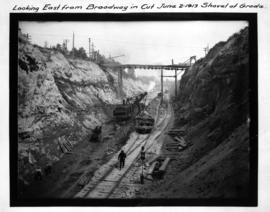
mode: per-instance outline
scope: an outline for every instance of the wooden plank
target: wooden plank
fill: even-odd
[[[185,143],[186,143],[185,139],[181,136],[177,136],[178,139]]]
[[[148,174],[151,175],[152,175],[156,165],[158,163],[156,160],[150,167],[148,171]]]
[[[185,130],[174,128],[173,128],[168,131],[175,131],[180,132],[178,131],[182,132],[185,132]]]
[[[168,156],[164,161],[159,169],[159,171],[164,172],[165,171],[170,160],[170,159]]]
[[[178,141],[180,143],[178,144],[184,147],[188,146],[187,145],[186,141],[181,137],[182,138],[176,137],[174,137],[174,140]]]
[[[167,132],[170,132],[181,133],[185,134],[186,132],[186,130],[180,129],[171,129]]]
[[[185,132],[183,131],[168,131],[168,134],[181,134],[185,135]]]
[[[179,146],[178,145],[178,150],[183,150],[184,148],[185,147]]]
[[[147,162],[150,166],[151,164],[152,163],[159,158],[159,155],[156,155],[156,156],[151,159],[151,160]]]
[[[176,131],[170,131],[166,133],[169,134],[174,134],[185,135],[185,133],[184,132]]]

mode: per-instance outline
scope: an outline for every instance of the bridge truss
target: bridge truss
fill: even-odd
[[[118,80],[119,92],[121,95],[122,97],[122,90],[123,84],[122,75],[123,70],[128,69],[141,69],[156,70],[160,70],[161,74],[161,91],[162,101],[163,99],[163,79],[167,77],[171,77],[175,78],[175,98],[177,95],[177,81],[178,71],[184,71],[188,69],[192,64],[192,61],[196,62],[196,56],[193,56],[183,63],[174,64],[172,59],[172,64],[170,65],[156,65],[136,64],[123,64],[115,65],[117,64],[103,65],[106,67],[116,70],[118,70]],[[174,75],[167,76],[163,74],[164,69],[165,70],[169,70],[174,71]]]

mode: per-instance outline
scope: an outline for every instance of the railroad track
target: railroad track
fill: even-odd
[[[122,180],[119,180],[114,188],[107,197],[108,198],[132,198],[136,195],[136,191],[137,191],[141,188],[141,184],[139,184],[139,177],[141,173],[142,170],[140,164],[139,166],[134,164],[133,164],[121,179]],[[159,127],[155,127],[156,131],[153,132],[150,137],[146,140],[144,144],[146,152],[152,155],[151,158],[154,157],[159,154],[160,150],[162,146],[162,142],[158,138],[164,133],[167,128],[169,124],[169,121],[172,115],[172,109],[169,104],[168,112],[167,110],[165,117],[164,115],[164,121],[162,121],[163,125],[159,124]],[[139,162],[139,159],[140,153],[134,161]],[[134,176],[138,176],[136,177],[134,179]]]
[[[115,155],[108,163],[103,165],[94,175],[90,181],[80,192],[75,195],[75,198],[107,198],[107,197],[113,189],[117,183],[117,181],[121,180],[122,178],[128,170],[131,165],[137,157],[137,152],[134,152],[139,149],[144,145],[144,141],[148,140],[149,135],[142,136],[134,133],[135,137],[129,140],[129,142],[132,142],[131,146],[122,148],[126,151],[128,159],[124,168],[120,172],[117,167],[118,163],[118,156],[119,152],[115,154]]]
[[[143,145],[148,152],[153,146],[158,138],[167,126],[168,122],[167,118],[171,115],[170,112],[171,108],[169,108],[166,115],[163,118],[163,119],[151,134],[145,135],[141,135],[134,132],[131,136],[126,145],[122,148],[126,152],[127,156],[125,167],[121,170],[117,169],[118,161],[118,155],[120,151],[114,155],[112,159],[107,163],[102,166],[97,170],[92,178],[88,184],[84,186],[82,190],[75,195],[75,198],[101,198],[103,199],[108,198],[112,195],[119,185],[123,179],[132,167],[133,164],[138,160],[141,148]]]

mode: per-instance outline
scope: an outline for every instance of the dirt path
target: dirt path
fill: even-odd
[[[159,154],[162,144],[159,138],[164,132],[170,122],[172,115],[172,109],[169,103],[166,111],[165,109],[161,114],[159,110],[158,112],[160,116],[156,125],[151,134],[147,135],[141,135],[134,132],[131,135],[125,146],[124,145],[122,149],[127,153],[127,157],[125,167],[121,170],[118,169],[118,152],[105,164],[98,169],[88,184],[79,192],[75,196],[75,198],[108,198],[129,197],[135,196],[135,192],[139,186],[135,179],[134,182],[134,175],[136,179],[136,177],[140,176],[140,172],[141,168],[138,165],[138,160],[140,152],[142,146],[144,146],[148,155],[155,156],[153,155]],[[127,186],[130,188],[128,197],[125,191],[123,196],[123,187],[125,188]],[[152,157],[148,157],[149,160]]]

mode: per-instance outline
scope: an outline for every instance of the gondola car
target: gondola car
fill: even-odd
[[[144,111],[141,113],[137,116],[136,115],[135,129],[137,133],[143,134],[147,134],[151,132],[154,126],[154,122],[155,122],[153,118],[145,111]]]

